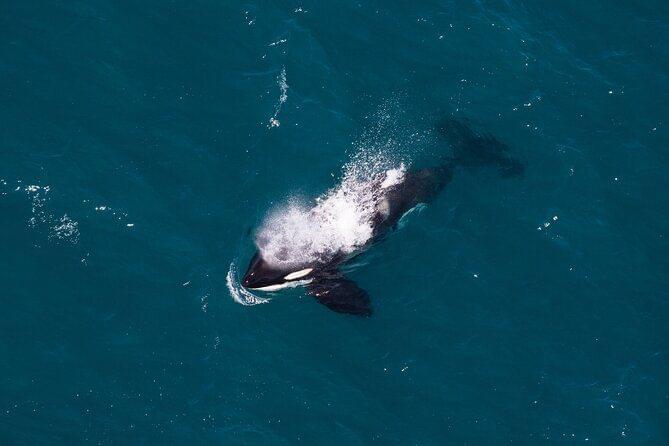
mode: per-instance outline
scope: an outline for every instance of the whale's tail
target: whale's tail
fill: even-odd
[[[451,151],[442,157],[440,162],[436,166],[417,170],[413,176],[420,187],[416,187],[420,192],[417,196],[418,201],[426,202],[430,200],[450,183],[457,168],[472,169],[487,167],[495,167],[503,178],[511,178],[523,176],[524,165],[509,153],[509,147],[504,144],[488,133],[478,132],[472,129],[468,120],[464,119],[447,118],[440,121],[436,126],[439,137],[449,145]]]
[[[466,119],[447,118],[438,123],[437,128],[440,136],[446,140],[452,149],[452,153],[447,159],[444,167],[451,168],[457,167],[474,168],[488,166],[496,168],[502,177],[509,178],[522,176],[524,169],[524,165],[509,154],[509,148],[488,133],[479,133],[473,130]]]

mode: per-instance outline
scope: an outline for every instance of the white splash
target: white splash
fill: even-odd
[[[283,38],[269,44],[268,45],[269,47],[273,47],[279,45],[280,45],[287,42],[289,40],[285,38]]]
[[[65,213],[54,226],[52,226],[49,238],[56,238],[62,240],[67,240],[75,245],[79,239],[79,235],[78,222],[72,219]]]
[[[373,236],[373,220],[383,199],[383,189],[379,187],[379,183],[386,183],[388,179],[401,177],[402,166],[367,180],[362,180],[348,171],[340,185],[330,190],[316,200],[316,204],[312,207],[293,198],[286,206],[277,208],[270,212],[257,234],[256,243],[264,259],[270,264],[288,266],[328,260],[339,253],[348,255],[362,248]]]
[[[230,267],[226,277],[226,284],[230,294],[234,301],[240,304],[248,306],[260,304],[269,302],[272,299],[260,297],[255,295],[245,288],[241,286],[237,278],[236,265],[236,261],[233,261],[230,265]]]
[[[404,175],[406,171],[405,167],[402,162],[399,167],[395,169],[391,169],[386,172],[385,178],[382,182],[380,186],[383,190],[391,187],[400,183],[404,180]]]
[[[385,114],[381,116],[381,123],[365,134],[358,144],[359,148],[344,167],[341,183],[317,198],[315,204],[306,202],[297,198],[291,198],[285,204],[270,211],[256,234],[255,242],[263,258],[270,264],[285,267],[307,264],[316,261],[324,262],[339,254],[350,255],[363,248],[374,235],[374,219],[377,213],[382,213],[387,205],[384,196],[388,189],[404,180],[407,165],[403,162],[402,150],[398,150],[399,143],[392,136],[393,132],[386,129],[392,116]]]
[[[27,195],[31,197],[32,206],[31,210],[32,216],[29,220],[29,226],[36,227],[38,223],[49,223],[53,220],[53,215],[46,211],[45,206],[47,202],[47,197],[50,190],[50,186],[28,185],[24,189]]]
[[[283,67],[278,77],[277,76],[277,81],[280,91],[280,96],[276,105],[274,115],[270,118],[268,126],[269,128],[278,127],[280,126],[280,121],[278,120],[278,116],[281,110],[283,104],[287,101],[288,97],[287,93],[289,87],[287,83],[286,72],[285,67]]]

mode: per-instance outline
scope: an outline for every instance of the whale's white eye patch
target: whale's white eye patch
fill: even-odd
[[[293,272],[289,274],[284,277],[284,280],[294,280],[303,277],[307,275],[312,271],[313,271],[313,268],[307,268],[297,271]]]

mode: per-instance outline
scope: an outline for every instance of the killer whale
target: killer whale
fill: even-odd
[[[524,168],[523,164],[509,154],[509,148],[491,135],[474,131],[468,120],[444,119],[436,126],[439,135],[451,147],[451,152],[432,167],[410,170],[389,170],[370,179],[365,185],[373,199],[373,210],[370,221],[371,233],[368,239],[350,252],[336,250],[325,255],[286,264],[269,261],[259,248],[255,253],[242,280],[242,285],[249,289],[265,291],[276,291],[283,288],[305,285],[308,294],[333,311],[362,316],[370,316],[372,312],[371,300],[366,292],[341,272],[341,267],[382,239],[395,228],[402,217],[421,203],[428,203],[451,182],[456,169],[470,169],[485,166],[495,167],[502,177],[510,178],[522,175]]]

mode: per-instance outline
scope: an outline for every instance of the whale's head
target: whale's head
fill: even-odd
[[[242,281],[242,285],[247,288],[256,290],[271,291],[303,284],[313,279],[312,274],[314,270],[313,265],[300,265],[288,267],[278,266],[272,265],[266,261],[258,251],[253,257],[245,274]]]

